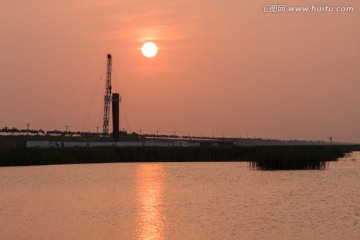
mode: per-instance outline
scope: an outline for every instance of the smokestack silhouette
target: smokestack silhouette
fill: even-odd
[[[113,127],[113,141],[117,142],[118,140],[119,142],[119,107],[120,97],[118,93],[114,93],[112,96],[112,109]]]

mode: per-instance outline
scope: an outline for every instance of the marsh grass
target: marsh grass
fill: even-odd
[[[266,170],[325,170],[328,166],[327,162],[332,161],[336,161],[340,158],[345,156],[345,154],[349,152],[348,148],[340,146],[275,146],[277,147],[263,148],[257,150],[254,154],[249,164],[251,169]]]

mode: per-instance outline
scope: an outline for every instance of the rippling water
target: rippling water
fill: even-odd
[[[360,239],[360,152],[348,158],[330,164],[327,171],[266,171],[248,170],[248,163],[127,163],[0,168],[0,239],[25,239],[29,240],[52,239],[231,239]]]

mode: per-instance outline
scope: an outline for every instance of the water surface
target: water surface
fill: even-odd
[[[0,168],[0,239],[27,239],[31,240],[50,239],[184,239],[360,239],[360,153],[354,153],[352,157],[329,163],[329,170],[273,171],[248,170],[248,163],[129,163],[14,167]]]

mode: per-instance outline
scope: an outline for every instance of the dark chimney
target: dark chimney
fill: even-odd
[[[114,93],[112,96],[112,109],[113,127],[113,141],[117,142],[118,140],[119,142],[119,107],[120,97],[118,93]]]

